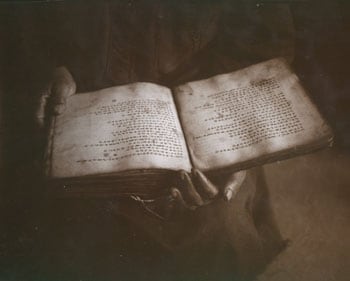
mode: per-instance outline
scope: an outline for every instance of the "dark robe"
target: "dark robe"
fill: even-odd
[[[21,103],[31,104],[49,80],[51,71],[56,66],[65,65],[71,72],[78,85],[78,92],[89,91],[109,86],[140,81],[149,81],[169,86],[230,71],[277,56],[283,56],[292,61],[294,49],[294,31],[290,13],[287,4],[262,5],[249,1],[127,1],[75,3],[64,3],[59,1],[16,7],[16,14],[19,24],[15,25],[20,34],[16,51],[21,53],[16,65],[22,68],[11,71],[28,87],[26,94],[21,95]],[[262,167],[248,170],[247,177],[236,197],[228,203],[220,199],[195,211],[184,211],[170,220],[160,220],[149,215],[138,202],[128,199],[79,199],[56,200],[45,196],[45,189],[40,186],[39,172],[28,175],[28,171],[23,172],[25,180],[18,180],[17,184],[22,193],[31,192],[31,218],[40,228],[39,235],[30,227],[23,232],[32,238],[30,243],[21,250],[27,258],[16,270],[28,279],[67,280],[247,280],[252,278],[263,269],[283,248],[285,244],[274,221]],[[36,156],[29,153],[26,166],[31,166]],[[42,149],[41,141],[36,150]],[[24,113],[29,117],[35,113]]]

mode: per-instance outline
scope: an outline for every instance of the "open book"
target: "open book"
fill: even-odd
[[[66,111],[52,120],[46,160],[46,175],[57,189],[72,194],[84,193],[89,194],[152,194],[162,192],[177,180],[177,171],[182,170],[191,172],[192,166],[208,174],[231,172],[249,168],[258,165],[291,157],[325,147],[332,142],[332,132],[315,107],[300,84],[298,79],[283,59],[274,59],[231,73],[219,75],[205,80],[190,82],[172,89],[150,83],[137,83],[104,89],[99,91],[75,95],[69,98]]]

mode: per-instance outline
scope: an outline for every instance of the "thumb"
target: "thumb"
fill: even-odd
[[[76,84],[71,74],[66,67],[59,67],[54,70],[53,77],[53,82],[51,88],[51,97],[52,101],[53,113],[57,115],[62,113],[65,110],[67,98],[75,94],[76,90]]]

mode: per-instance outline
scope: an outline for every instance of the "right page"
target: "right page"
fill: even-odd
[[[293,73],[283,58],[278,58],[257,64],[232,73],[219,75],[209,79],[187,83],[176,88],[174,94],[193,166],[203,171],[207,171],[231,167],[235,167],[237,170],[271,161],[293,156],[295,154],[304,153],[315,148],[327,145],[333,139],[331,130],[322,118],[302,87],[297,76]]]

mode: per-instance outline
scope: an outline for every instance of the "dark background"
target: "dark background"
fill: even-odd
[[[349,77],[350,49],[350,3],[346,1],[323,1],[289,1],[293,17],[296,34],[296,51],[293,66],[315,102],[334,130],[336,138],[333,148],[310,155],[265,166],[265,170],[277,221],[283,236],[291,240],[290,246],[266,270],[259,280],[347,280],[350,275],[349,269],[350,237],[349,223],[350,215],[350,178],[349,174],[350,162],[350,83]],[[35,251],[39,245],[33,242],[40,233],[38,218],[44,210],[38,207],[45,198],[40,196],[40,184],[28,181],[36,172],[35,161],[41,143],[33,135],[33,128],[27,102],[23,97],[23,91],[26,87],[28,72],[31,67],[26,68],[25,55],[20,53],[18,47],[23,39],[17,31],[20,16],[19,9],[26,5],[40,5],[31,3],[18,2],[12,3],[0,2],[1,39],[1,75],[0,79],[1,101],[1,144],[0,249],[0,279],[9,280],[25,280],[39,268],[27,269],[20,273],[28,263],[28,259],[36,258]],[[261,1],[273,5],[275,1]]]

